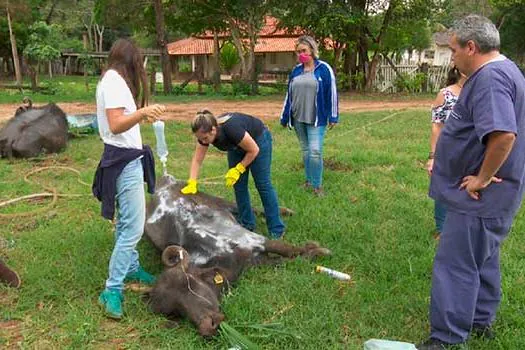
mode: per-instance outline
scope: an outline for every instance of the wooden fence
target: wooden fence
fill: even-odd
[[[379,65],[375,78],[372,85],[374,89],[380,92],[386,92],[393,93],[400,92],[399,89],[402,88],[401,84],[396,83],[400,80],[410,81],[420,77],[424,82],[416,87],[412,86],[415,90],[412,92],[436,92],[443,86],[449,67],[448,65],[438,66],[429,66],[427,72],[422,72],[420,66],[416,65],[396,65],[396,69],[399,73],[398,75],[390,65]]]

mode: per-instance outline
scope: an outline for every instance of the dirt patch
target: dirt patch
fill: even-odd
[[[353,169],[349,165],[337,160],[332,159],[328,158],[323,160],[324,166],[324,167],[333,171],[338,171],[351,172],[352,170]]]
[[[19,349],[23,341],[22,331],[22,321],[11,320],[7,321],[0,322],[0,338],[4,339],[2,343],[0,343],[4,349]]]
[[[256,116],[264,120],[275,120],[279,118],[282,108],[282,101],[277,99],[270,99],[261,101],[246,101],[214,100],[194,102],[174,103],[165,103],[168,109],[167,114],[169,119],[181,121],[188,121],[192,119],[196,111],[203,108],[207,108],[217,115],[226,112],[237,111]],[[374,111],[413,108],[428,108],[433,101],[417,99],[413,100],[371,101],[356,101],[349,98],[344,98],[340,100],[339,106],[340,112],[346,113],[351,112]],[[57,103],[63,109],[66,114],[95,113],[96,109],[95,103]],[[11,118],[20,104],[0,104],[0,123]]]
[[[351,172],[352,170],[351,166],[348,164],[344,163],[340,161],[329,158],[325,158],[324,160],[323,158],[323,164],[325,168],[334,171]],[[301,162],[297,162],[292,164],[291,168],[295,171],[302,171],[304,168],[304,164]]]

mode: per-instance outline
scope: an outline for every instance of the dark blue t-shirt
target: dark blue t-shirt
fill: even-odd
[[[438,139],[429,195],[434,199],[444,202],[450,210],[465,214],[488,218],[514,216],[519,207],[523,193],[525,177],[525,79],[516,65],[501,55],[500,57],[484,65],[468,78],[460,94],[459,98]],[[487,135],[496,131],[511,132],[517,135],[515,143],[508,157],[495,176],[502,178],[502,183],[492,183],[485,189],[481,191],[479,200],[472,199],[465,190],[459,189],[463,177],[478,174],[485,156]]]
[[[217,117],[218,124],[216,140],[212,143],[215,147],[223,151],[237,150],[239,144],[247,133],[255,140],[260,136],[265,129],[264,123],[259,119],[243,113],[235,112],[223,114]],[[198,141],[202,146],[209,146],[199,141]]]

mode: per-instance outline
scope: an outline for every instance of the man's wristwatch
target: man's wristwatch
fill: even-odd
[[[434,159],[435,152],[434,154],[434,152],[429,152],[428,159]]]

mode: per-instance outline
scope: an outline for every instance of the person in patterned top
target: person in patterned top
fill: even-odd
[[[430,151],[426,167],[429,176],[431,175],[434,162],[434,154],[438,138],[443,127],[457,101],[463,85],[466,79],[466,76],[460,73],[458,69],[454,66],[449,71],[447,76],[446,87],[440,90],[436,97],[431,109],[431,122],[432,124],[430,142]],[[443,203],[435,200],[434,211],[434,215],[436,227],[436,231],[435,238],[438,239],[442,229],[446,214],[446,208]]]

